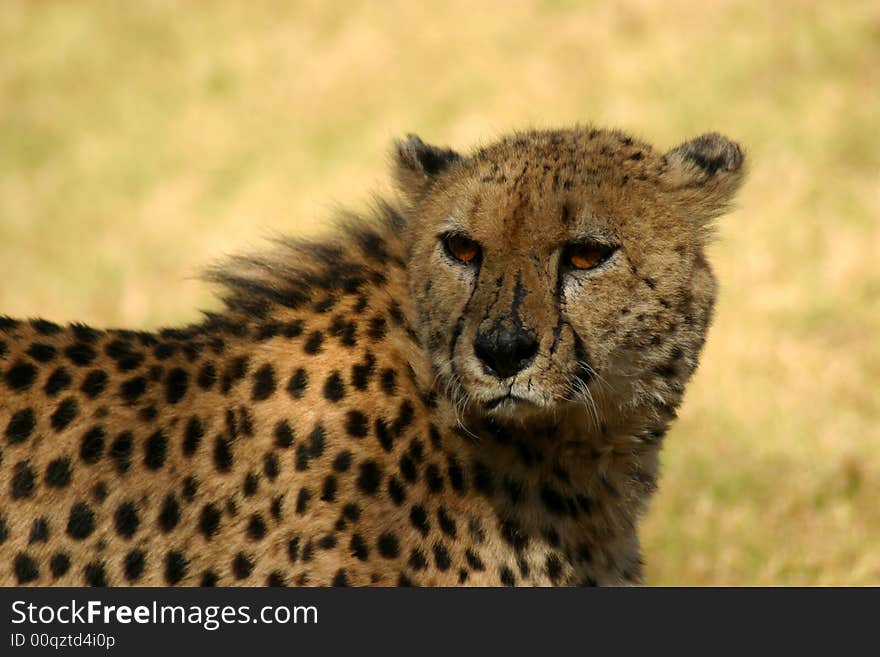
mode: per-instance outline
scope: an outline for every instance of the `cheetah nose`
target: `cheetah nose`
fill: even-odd
[[[478,332],[474,342],[474,351],[487,370],[499,378],[505,379],[514,375],[526,367],[534,358],[538,349],[538,342],[523,330],[519,329],[514,331],[496,330],[488,332]]]

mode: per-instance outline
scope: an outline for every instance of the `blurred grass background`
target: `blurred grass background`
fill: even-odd
[[[653,584],[730,585],[880,584],[880,4],[873,0],[839,2],[632,0],[617,2],[241,2],[64,2],[5,0],[0,5],[0,313],[117,326],[152,327],[189,321],[215,302],[195,275],[222,254],[257,247],[268,233],[320,230],[336,204],[363,208],[372,190],[389,190],[386,165],[390,139],[409,131],[462,149],[513,128],[590,122],[626,128],[665,148],[707,130],[722,130],[747,146],[752,170],[737,211],[723,219],[712,254],[723,288],[705,356],[665,450],[663,480],[643,532],[648,581]]]

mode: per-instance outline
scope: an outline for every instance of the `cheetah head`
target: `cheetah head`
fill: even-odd
[[[549,416],[576,405],[596,414],[613,401],[618,409],[643,403],[677,403],[703,343],[715,296],[715,281],[703,255],[714,217],[724,212],[743,178],[743,156],[739,146],[718,134],[704,135],[664,153],[619,132],[582,128],[560,131],[536,131],[518,134],[464,156],[451,150],[427,145],[414,135],[396,144],[396,178],[409,207],[407,233],[410,280],[420,338],[431,358],[439,386],[467,412],[502,421]]]

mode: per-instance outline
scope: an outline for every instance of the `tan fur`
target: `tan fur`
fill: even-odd
[[[329,242],[284,241],[265,254],[237,259],[211,273],[226,289],[226,309],[195,326],[152,334],[88,329],[5,319],[0,324],[0,431],[4,431],[0,472],[0,584],[496,585],[623,584],[642,581],[636,525],[655,487],[659,447],[698,359],[711,315],[716,285],[703,253],[711,218],[724,211],[742,179],[742,155],[735,143],[709,134],[663,154],[621,133],[585,128],[516,134],[465,157],[412,138],[398,143],[394,165],[402,200],[378,206],[373,219],[351,218]],[[472,346],[479,331],[522,329],[538,342],[537,354],[520,372],[502,381],[482,365]],[[568,271],[559,260],[567,244],[588,238],[618,248],[604,264],[591,271]],[[441,238],[452,230],[467,235],[483,248],[479,266],[462,266],[445,253]],[[70,481],[63,478],[62,459],[69,459]]]

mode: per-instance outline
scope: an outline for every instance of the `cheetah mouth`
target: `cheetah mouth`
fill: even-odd
[[[533,402],[523,397],[522,397],[509,393],[495,398],[483,404],[485,410],[490,411],[500,409],[511,409],[525,405],[532,406],[536,406]]]

